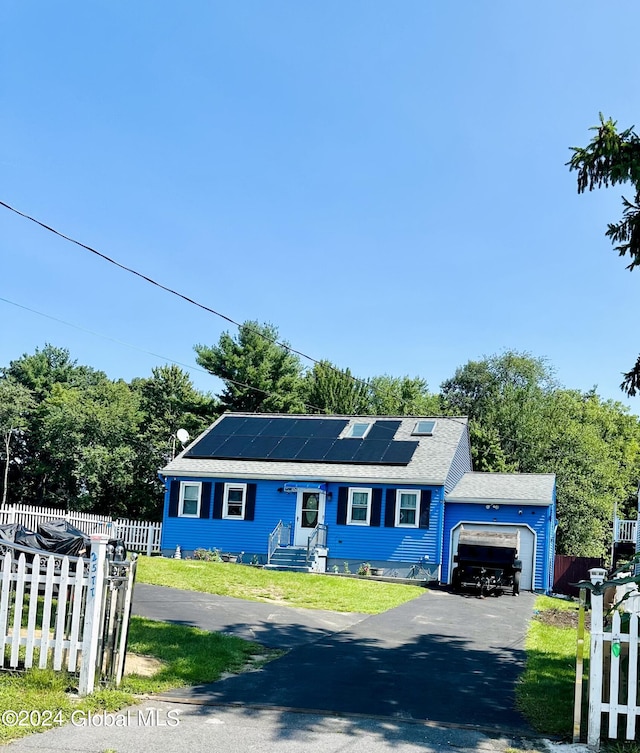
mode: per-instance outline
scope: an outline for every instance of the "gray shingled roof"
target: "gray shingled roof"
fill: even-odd
[[[467,430],[467,419],[463,417],[419,417],[435,419],[436,425],[432,436],[411,436],[418,417],[375,416],[371,417],[348,417],[354,420],[394,420],[402,422],[393,439],[418,441],[419,445],[408,465],[404,466],[340,463],[294,462],[190,458],[184,454],[209,431],[212,426],[160,471],[164,476],[224,477],[233,478],[314,480],[337,481],[383,482],[410,481],[423,484],[443,485],[457,449]],[[315,418],[344,420],[346,416],[293,416],[286,414],[290,418]],[[255,417],[262,415],[266,418],[276,418],[278,414],[234,414]]]
[[[446,496],[446,502],[483,502],[487,501],[538,504],[550,504],[554,501],[555,474],[523,474],[467,472]]]

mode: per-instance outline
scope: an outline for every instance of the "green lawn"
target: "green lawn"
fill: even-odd
[[[562,612],[573,612],[576,616],[578,603],[542,596],[535,601],[535,608],[540,614],[531,622],[525,644],[527,656],[526,668],[517,689],[517,703],[521,711],[538,732],[570,738],[572,733],[577,632],[576,627],[561,626],[569,621],[566,616],[562,619]],[[588,651],[588,634],[586,634],[587,643],[584,651]],[[554,613],[560,616],[554,620]]]
[[[262,662],[281,654],[238,638],[187,627],[133,617],[130,624],[129,652],[157,659],[161,662],[153,676],[126,675],[119,689],[102,689],[81,700],[73,694],[77,682],[72,676],[47,670],[31,670],[21,674],[0,673],[0,717],[10,722],[0,725],[0,743],[4,743],[30,733],[53,728],[69,721],[73,712],[112,712],[137,702],[134,694],[146,694],[186,685],[213,682],[226,672],[238,672],[256,657]],[[2,715],[7,712],[23,712],[18,724]]]
[[[400,605],[424,593],[423,589],[411,585],[391,584],[373,580],[344,578],[327,575],[275,571],[235,564],[210,562],[198,560],[178,560],[155,557],[140,557],[137,574],[138,582],[229,596],[255,601],[272,602],[293,607],[376,614]]]

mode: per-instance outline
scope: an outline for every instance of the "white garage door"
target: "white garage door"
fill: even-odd
[[[487,524],[465,522],[457,525],[452,531],[452,541],[451,552],[457,554],[459,534],[462,529],[469,530],[494,530],[504,532],[520,532],[520,549],[519,556],[522,561],[521,588],[525,590],[533,590],[535,559],[535,536],[533,531],[526,526],[511,525]],[[455,564],[452,556],[449,569],[449,582],[451,582],[451,572]]]

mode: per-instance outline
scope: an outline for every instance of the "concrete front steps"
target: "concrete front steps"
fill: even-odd
[[[311,572],[306,560],[307,552],[306,547],[278,547],[273,554],[271,560],[270,564],[265,565],[265,569],[284,571],[303,572]]]

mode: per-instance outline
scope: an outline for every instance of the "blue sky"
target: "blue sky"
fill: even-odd
[[[577,196],[575,174],[568,173],[569,145],[585,145],[600,110],[626,127],[640,121],[638,37],[640,6],[635,2],[532,2],[326,0],[309,4],[291,0],[166,3],[161,2],[5,0],[0,6],[0,200],[237,320],[254,319],[276,323],[283,338],[312,357],[328,359],[364,378],[379,374],[422,376],[434,390],[466,361],[512,348],[548,358],[564,386],[597,391],[640,412],[640,398],[626,400],[617,386],[640,352],[637,318],[640,272],[630,273],[604,236],[607,222],[619,218],[621,188]],[[0,366],[49,342],[69,349],[76,360],[125,379],[148,375],[162,360],[144,350],[195,366],[193,344],[214,344],[230,325],[154,288],[0,207]],[[131,345],[133,349],[11,305],[6,300]],[[195,369],[191,374],[199,389],[216,391],[220,383]]]

